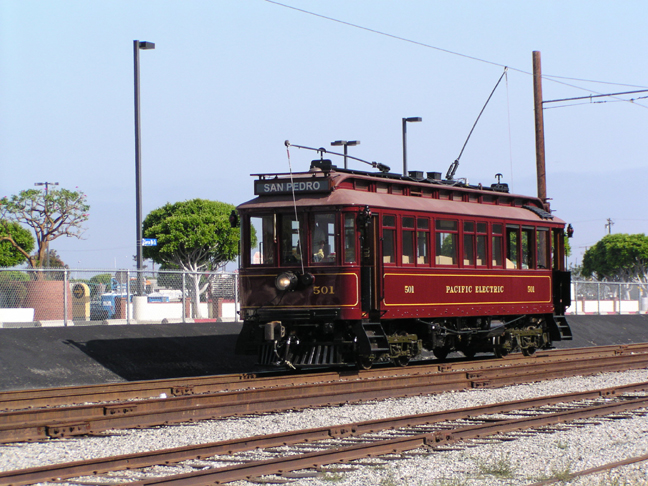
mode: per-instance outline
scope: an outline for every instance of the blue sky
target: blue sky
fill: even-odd
[[[490,185],[499,172],[515,193],[536,194],[532,72],[532,51],[541,51],[544,100],[626,91],[648,87],[648,31],[645,27],[648,5],[642,1],[399,1],[285,0],[284,4],[321,15],[312,15],[263,0],[163,1],[65,1],[0,0],[0,197],[12,195],[45,181],[86,192],[91,209],[83,240],[62,237],[51,244],[71,268],[134,268],[135,247],[135,182],[133,102],[133,39],[155,42],[156,50],[140,52],[143,197],[143,215],[165,203],[200,198],[239,204],[253,197],[252,173],[288,170],[284,139],[300,145],[330,148],[331,140],[361,140],[360,146],[348,148],[351,155],[402,169],[401,118],[420,115],[424,122],[408,125],[408,169],[445,172],[459,153],[474,122],[506,65],[509,73],[492,97],[463,154],[456,176]],[[614,233],[648,233],[646,185],[648,178],[648,99],[624,103],[615,98],[544,110],[548,193],[556,215],[575,226],[572,262],[581,261],[583,251],[605,235],[607,218],[612,218]],[[294,148],[291,153],[293,170],[307,169],[314,153]]]

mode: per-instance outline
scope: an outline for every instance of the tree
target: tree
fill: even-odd
[[[28,255],[27,260],[32,268],[40,268],[45,261],[50,242],[62,236],[71,236],[80,238],[83,232],[82,224],[88,219],[89,205],[85,202],[86,196],[80,191],[71,191],[66,189],[50,190],[45,193],[35,189],[21,191],[18,195],[0,199],[0,219],[25,225],[31,228],[35,234],[37,252],[33,255]],[[14,247],[18,249],[18,243],[13,242]]]
[[[0,267],[12,267],[20,264],[29,259],[30,253],[34,247],[34,239],[30,232],[19,224],[15,222],[0,220]]]
[[[606,236],[586,251],[583,258],[582,271],[583,276],[588,277],[593,275],[599,280],[634,282],[640,283],[644,294],[648,283],[648,237],[643,234],[614,234]]]
[[[200,317],[199,303],[201,294],[208,288],[211,280],[201,281],[201,275],[197,272],[214,271],[236,258],[239,252],[240,230],[231,227],[229,218],[234,206],[223,202],[195,199],[189,201],[170,203],[149,213],[143,223],[143,237],[157,239],[157,246],[143,248],[143,255],[161,265],[162,269],[179,269],[189,272],[192,283],[191,296],[193,300],[193,317]]]

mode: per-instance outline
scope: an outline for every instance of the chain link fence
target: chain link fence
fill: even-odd
[[[646,284],[617,282],[572,281],[572,304],[568,310],[568,314],[579,315],[640,314],[648,314],[648,290]]]
[[[239,275],[234,273],[162,271],[108,270],[72,270],[56,268],[50,269],[0,270],[0,327],[111,324],[125,324],[218,321],[239,321]],[[572,281],[572,304],[566,313],[571,315],[648,314],[648,292],[645,285],[635,283]]]
[[[163,271],[107,270],[72,270],[56,268],[50,269],[0,270],[0,327],[81,325],[102,324],[126,324],[216,321],[238,321],[238,274],[234,273]]]

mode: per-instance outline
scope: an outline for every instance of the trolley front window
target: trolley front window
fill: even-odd
[[[304,225],[301,217],[296,220],[294,215],[285,214],[280,215],[281,221],[281,245],[280,249],[281,253],[281,265],[295,265],[300,263],[302,258],[302,253],[304,249],[303,229]]]
[[[253,265],[271,265],[275,263],[275,247],[276,245],[275,216],[270,214],[257,217],[250,217],[250,225],[248,233],[248,246],[250,249],[250,263]],[[254,235],[256,235],[256,245],[254,245]]]
[[[315,213],[313,216],[313,225],[311,233],[311,237],[312,259],[313,263],[326,263],[335,262],[336,258],[336,249],[335,240],[337,231],[335,222],[336,220],[334,213]]]

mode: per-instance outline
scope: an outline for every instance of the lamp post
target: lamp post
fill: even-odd
[[[135,125],[135,161],[136,183],[136,262],[138,274],[138,283],[137,294],[142,296],[143,286],[141,283],[141,273],[143,260],[142,245],[142,235],[141,172],[141,159],[140,122],[140,103],[139,62],[139,49],[146,50],[155,49],[155,44],[151,42],[133,40],[134,64],[134,103]]]
[[[355,141],[357,140],[352,141],[338,140],[337,141],[331,142],[331,146],[343,146],[344,148],[344,168],[347,169],[347,147],[350,146],[355,146],[360,144],[360,141]]]
[[[60,182],[38,182],[33,185],[38,186],[45,186],[45,190],[46,196],[47,197],[49,193],[49,187],[50,185],[54,186],[58,186]],[[49,246],[49,242],[46,242],[46,268],[49,268],[50,264]]]
[[[403,176],[407,176],[407,160],[406,135],[407,131],[406,126],[407,122],[421,122],[423,118],[419,117],[410,117],[406,118],[402,118],[402,127],[403,149]]]

